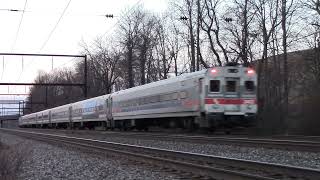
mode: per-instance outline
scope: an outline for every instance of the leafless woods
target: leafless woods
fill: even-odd
[[[129,9],[120,16],[114,32],[102,37],[97,37],[93,43],[82,42],[81,52],[88,56],[88,89],[89,97],[92,97],[128,88],[179,75],[183,73],[196,71],[213,66],[221,66],[229,62],[233,62],[256,67],[259,79],[258,91],[259,101],[260,127],[267,127],[276,133],[294,128],[299,125],[299,121],[292,121],[297,116],[302,116],[307,112],[301,108],[302,104],[310,104],[312,99],[319,97],[320,66],[319,53],[320,8],[319,0],[233,0],[229,1],[215,0],[179,0],[169,2],[167,11],[162,13],[154,13],[139,5]],[[43,101],[46,97],[47,105],[33,107],[31,111],[37,111],[45,108],[73,102],[81,99],[81,90],[73,87],[54,87],[49,89],[45,87],[32,87],[31,96],[34,101]],[[65,70],[49,74],[40,74],[36,81],[41,82],[79,82],[83,76],[84,63],[77,63],[75,71]],[[300,115],[290,113],[292,108],[300,109]]]

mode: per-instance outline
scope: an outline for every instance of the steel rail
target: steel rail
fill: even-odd
[[[173,141],[193,143],[210,144],[217,144],[236,145],[252,147],[259,147],[275,149],[279,149],[293,151],[319,152],[320,152],[320,141],[312,140],[303,140],[277,139],[270,138],[252,137],[214,137],[210,136],[188,135],[167,134],[159,133],[150,133],[122,132],[115,132],[105,131],[101,132],[95,131],[89,131],[77,130],[73,131],[67,130],[60,130],[55,132],[61,131],[67,133],[73,133],[75,132],[81,134],[86,134],[110,136],[116,137],[135,138],[141,138],[153,140]],[[31,130],[43,132],[39,129],[38,129],[33,129]]]
[[[150,161],[163,164],[167,167],[184,171],[191,172],[194,174],[198,174],[205,177],[209,177],[229,179],[296,179],[294,178],[303,179],[318,179],[320,176],[320,171],[316,169],[298,167],[276,164],[230,158],[208,155],[169,150],[163,149],[118,143],[82,138],[31,132],[18,130],[0,129],[2,130],[11,133],[42,140],[57,142],[57,141],[69,144],[95,149],[121,154],[130,157],[134,157],[146,162],[150,162]]]
[[[279,139],[263,138],[247,138],[241,137],[243,138],[235,137],[214,137],[204,136],[182,135],[169,135],[149,133],[148,134],[144,133],[105,133],[105,134],[109,135],[129,137],[142,137],[150,139],[165,140],[178,141],[183,142],[198,143],[213,144],[217,143],[222,144],[232,144],[236,145],[249,146],[269,148],[284,149],[284,150],[297,151],[320,152],[320,141],[300,140]]]

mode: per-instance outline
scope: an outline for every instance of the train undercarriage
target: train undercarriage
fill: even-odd
[[[213,132],[220,129],[226,129],[229,131],[234,128],[246,128],[254,126],[256,119],[255,114],[244,116],[226,116],[222,114],[212,114],[208,116],[203,115],[199,117],[183,117],[161,118],[139,119],[131,119],[121,120],[111,121],[113,120],[105,121],[88,121],[84,122],[54,123],[40,124],[26,125],[23,127],[38,128],[68,129],[73,129],[104,130],[109,130],[132,131],[147,131],[151,129],[164,129],[162,130],[170,129],[178,129],[184,131],[191,132],[195,131],[208,132]]]

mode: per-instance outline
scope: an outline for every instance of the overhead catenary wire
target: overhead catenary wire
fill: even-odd
[[[44,43],[42,45],[39,51],[40,53],[43,50],[53,34],[58,25],[65,13],[71,2],[71,0],[69,0],[69,1],[65,8],[60,16],[60,17],[57,22],[53,29],[52,29]],[[142,0],[138,0],[128,11],[126,11],[125,15],[132,11]],[[103,36],[104,36],[113,29],[116,25],[120,23],[120,20],[118,20],[109,30],[105,32]],[[22,75],[24,71],[25,70],[22,70],[19,76],[17,81],[19,81],[20,80]],[[101,16],[106,16],[104,15],[98,15]],[[33,63],[28,63],[31,64]]]
[[[66,65],[74,62],[77,58],[78,57],[76,57],[72,58],[71,60],[69,60],[66,62],[62,64],[55,67],[53,67],[53,64],[52,65],[52,69],[50,70],[56,70],[60,67],[62,67]],[[53,56],[52,58],[52,63],[53,63]]]
[[[57,22],[53,28],[50,32],[48,36],[40,48],[39,52],[40,52],[45,48],[51,37],[55,31],[59,24],[66,12],[71,2],[71,0],[69,0],[69,1],[61,14]],[[138,0],[129,10],[124,13],[124,15],[126,15],[130,13],[142,0]],[[27,64],[26,67],[23,68],[20,73],[17,81],[19,81],[21,79],[22,75],[23,74],[25,69],[27,69],[27,66],[30,66],[31,62]],[[113,29],[116,25],[120,23],[120,18],[114,25],[114,26],[107,31],[104,35],[105,35]],[[104,15],[98,15],[101,16],[106,16]],[[54,69],[56,69],[55,67]],[[33,59],[32,60],[33,62]]]
[[[17,31],[15,37],[14,41],[11,47],[11,52],[12,52],[15,46],[16,42],[18,38],[21,27],[21,26],[23,19],[27,4],[27,0],[25,0],[24,6],[21,16]],[[15,10],[18,11],[20,10]]]
[[[48,37],[41,47],[39,51],[40,52],[42,51],[50,39],[53,33],[57,27],[62,18],[66,11],[71,1],[72,0],[70,0],[65,8],[56,24],[50,33]],[[128,11],[126,11],[125,15],[126,15],[132,11],[137,5],[141,3],[142,0],[138,0]],[[109,30],[105,32],[103,36],[104,36],[113,29],[116,25],[120,23],[120,20],[118,20]],[[20,80],[22,75],[24,71],[22,70],[17,81],[19,81]],[[106,16],[104,15],[98,15],[101,16]],[[28,63],[31,64],[33,63]]]
[[[128,15],[128,13],[129,13],[138,5],[139,5],[142,0],[138,0],[129,10],[124,13],[124,15]],[[105,37],[114,27],[120,23],[120,19],[118,19],[116,23],[104,33],[102,37]]]
[[[4,56],[3,55],[2,62],[2,68],[1,79],[2,81],[3,77],[5,66]]]
[[[27,0],[25,0],[24,8],[23,10],[13,9],[0,9],[0,10],[4,10],[9,11],[18,12],[22,11],[22,13],[18,27],[15,37],[15,39],[13,43],[11,48],[11,52],[12,52],[17,40],[20,30],[24,15],[24,13],[26,9],[27,4]],[[3,67],[1,75],[1,81],[3,78],[5,68],[4,61],[4,55],[3,58]]]
[[[71,2],[71,0],[69,0],[69,1],[62,12],[58,20],[53,28],[50,32],[47,38],[42,45],[39,51],[40,53],[46,45],[50,39],[52,35],[56,29],[61,20],[69,6]],[[21,72],[20,73],[17,81],[19,81],[21,78],[24,71],[24,69],[28,68],[26,67],[27,68],[22,68]],[[31,64],[33,63],[29,63],[29,65]],[[33,60],[34,59],[30,60],[33,61]],[[2,80],[2,77],[1,78]]]
[[[0,11],[6,11],[15,12],[19,12],[23,11],[23,12],[26,10],[16,9],[5,9],[1,8]]]
[[[19,9],[1,9],[0,7],[0,11],[18,12],[37,13],[43,15],[52,15],[61,14],[60,12],[56,12],[40,11],[35,11]],[[92,16],[97,17],[95,16],[102,17],[106,17],[106,15],[111,15],[113,14],[109,14],[93,13],[69,13],[66,15],[71,16]],[[114,16],[112,17],[116,17],[118,16]]]
[[[65,13],[69,6],[72,0],[69,0],[67,4],[61,14],[58,20],[53,28],[50,32],[48,36],[40,48],[38,52],[40,53],[44,48],[49,41],[54,32],[58,26],[58,25],[60,22]],[[20,80],[22,75],[24,71],[25,70],[22,70],[19,76],[17,81],[19,81]],[[33,60],[34,59],[30,60],[33,61]],[[32,64],[31,62],[30,64]]]
[[[66,6],[60,16],[57,22],[49,34],[46,40],[45,41],[42,45],[39,51],[39,53],[40,53],[49,41],[52,35],[60,22],[65,13],[69,6],[71,2],[71,0],[69,0],[68,4]]]

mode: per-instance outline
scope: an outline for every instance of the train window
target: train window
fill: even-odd
[[[226,91],[229,92],[236,92],[236,81],[226,81]]]
[[[178,93],[173,93],[172,96],[172,100],[174,100],[178,99]]]
[[[219,92],[220,90],[220,80],[210,80],[210,92]]]
[[[238,73],[238,69],[228,69],[228,73]]]
[[[254,91],[255,88],[254,83],[253,81],[245,81],[245,85],[246,91],[251,91],[249,92]]]
[[[160,95],[160,101],[168,101],[173,100],[178,98],[178,94],[176,93],[169,93],[171,94]]]
[[[204,78],[200,78],[198,84],[199,93],[202,93],[203,79]]]
[[[181,93],[180,91],[180,99],[184,99],[187,98],[188,95],[186,91],[182,91]]]
[[[144,103],[144,98],[139,98],[139,105],[143,105]]]
[[[154,96],[150,97],[150,103],[154,103],[159,102],[160,98],[159,100],[159,96]]]

